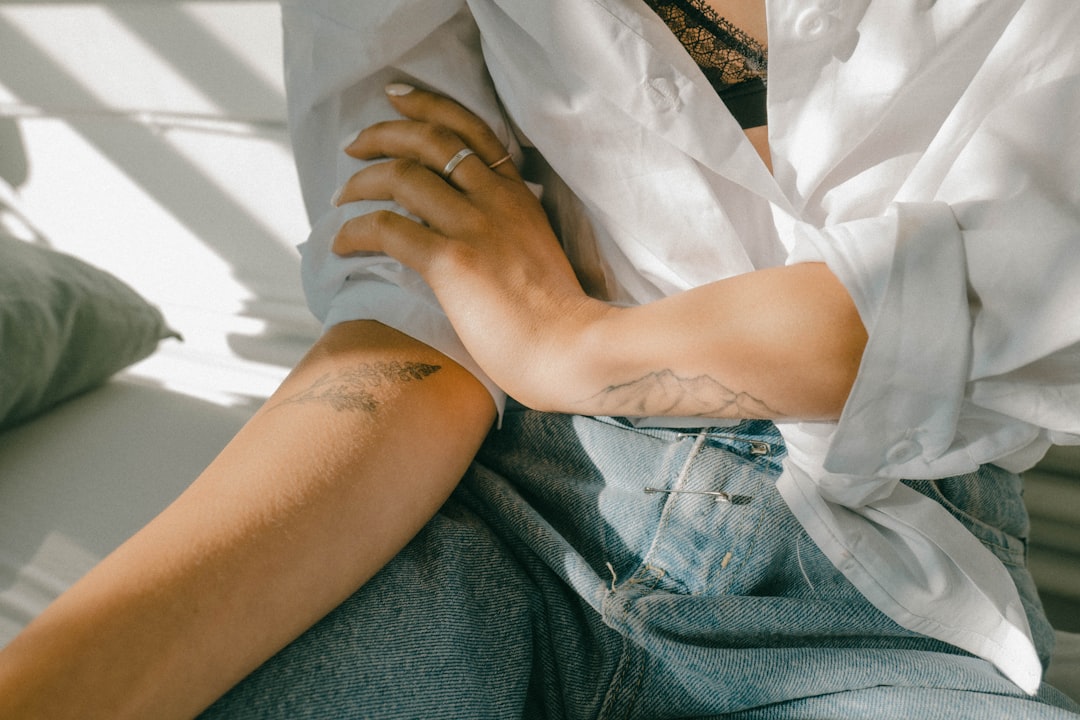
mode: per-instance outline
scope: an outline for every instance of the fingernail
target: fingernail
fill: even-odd
[[[388,95],[396,97],[404,96],[410,93],[415,89],[414,86],[403,83],[393,83],[385,86],[385,91]]]
[[[333,207],[338,207],[344,189],[344,185],[335,191],[331,199],[331,203]]]

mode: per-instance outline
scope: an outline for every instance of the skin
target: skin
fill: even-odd
[[[359,587],[393,557],[439,508],[469,464],[495,417],[491,396],[473,376],[437,351],[373,321],[337,325],[324,335],[271,398],[182,496],[57,600],[0,653],[0,718],[101,719],[192,717]],[[347,152],[362,159],[387,158],[356,174],[342,190],[340,202],[392,198],[424,220],[422,225],[393,213],[372,213],[346,223],[334,243],[337,252],[384,251],[419,271],[435,290],[468,348],[490,375],[521,400],[543,410],[586,413],[720,417],[837,417],[850,390],[866,335],[846,291],[824,265],[803,265],[753,272],[638,308],[614,308],[584,295],[539,205],[509,162],[489,170],[506,152],[483,122],[447,99],[417,90],[390,98],[405,119],[364,130]],[[476,150],[446,181],[437,172],[465,145]],[[768,162],[761,133],[753,141]]]
[[[706,0],[706,4],[712,7],[719,15],[763,45],[767,45],[767,20],[765,2],[749,2],[745,0]]]
[[[441,354],[378,323],[363,321],[334,326],[218,457],[172,505],[69,589],[0,653],[0,717],[12,720],[62,719],[191,718],[266,659],[337,605],[385,564],[436,512],[466,469],[492,422],[495,409],[487,391],[473,376]]]
[[[467,348],[484,370],[516,399],[536,409],[565,413],[820,419],[837,418],[851,389],[867,337],[851,297],[826,265],[813,263],[766,269],[719,281],[641,307],[615,307],[587,296],[578,283],[539,204],[509,163],[488,169],[504,152],[494,135],[469,112],[447,98],[404,86],[391,86],[390,100],[406,119],[381,123],[364,130],[346,152],[363,160],[389,159],[369,165],[351,178],[342,189],[338,201],[393,200],[421,219],[420,223],[393,212],[371,213],[344,224],[333,245],[336,253],[385,252],[413,268],[431,285]],[[461,162],[448,179],[439,175],[447,160],[467,144],[478,152]],[[461,135],[475,138],[472,146]]]
[[[707,4],[711,6],[719,15],[766,47],[768,43],[767,20],[765,2],[747,2],[743,0],[707,0]],[[766,166],[772,169],[767,126],[745,129],[746,135]]]

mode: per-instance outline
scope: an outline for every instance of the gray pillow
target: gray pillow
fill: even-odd
[[[42,412],[68,398],[99,385],[116,372],[152,353],[162,338],[175,335],[166,324],[159,310],[114,276],[76,258],[32,243],[0,235],[0,429],[9,427]]]

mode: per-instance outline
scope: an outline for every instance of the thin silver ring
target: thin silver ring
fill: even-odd
[[[441,175],[448,180],[451,174],[466,157],[476,154],[475,151],[468,147],[464,147],[451,157],[443,169]]]

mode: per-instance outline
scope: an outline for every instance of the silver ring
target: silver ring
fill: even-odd
[[[476,154],[475,151],[468,147],[464,147],[451,157],[443,169],[441,174],[445,179],[449,179],[450,175],[463,160],[468,156]]]

